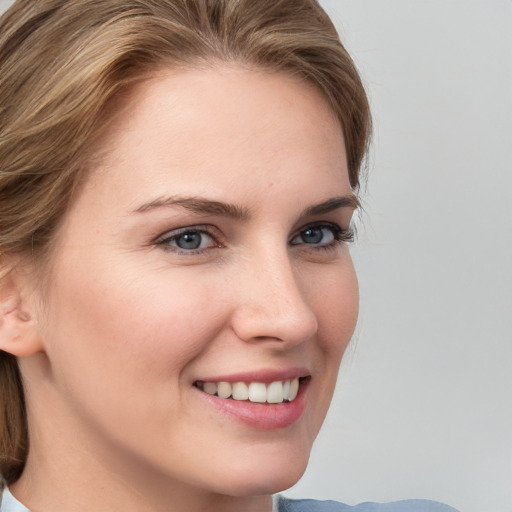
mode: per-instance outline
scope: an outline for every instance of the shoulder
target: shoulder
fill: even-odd
[[[285,498],[280,496],[277,501],[277,512],[457,512],[457,510],[447,505],[438,502],[426,500],[408,500],[386,503],[372,503],[368,502],[359,504],[353,506],[334,501],[322,501],[307,499],[294,500]]]

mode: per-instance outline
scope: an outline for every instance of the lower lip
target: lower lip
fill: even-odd
[[[281,404],[256,403],[248,401],[239,401],[232,399],[223,399],[216,396],[208,394],[196,388],[197,392],[201,394],[202,398],[222,413],[227,415],[248,426],[256,429],[265,430],[282,429],[290,426],[300,419],[304,411],[306,403],[307,388],[309,383],[309,379],[301,382],[297,396],[293,401],[280,403]]]

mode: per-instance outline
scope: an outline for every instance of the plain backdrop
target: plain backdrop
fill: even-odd
[[[512,0],[325,0],[321,3],[327,8],[360,69],[372,101],[375,125],[368,186],[363,195],[364,210],[353,252],[361,287],[361,314],[356,336],[342,364],[339,384],[326,424],[316,443],[309,468],[301,482],[286,493],[290,496],[340,500],[351,504],[363,501],[387,501],[408,498],[429,498],[447,502],[465,512],[512,512],[512,13]],[[0,11],[12,2],[0,0]]]

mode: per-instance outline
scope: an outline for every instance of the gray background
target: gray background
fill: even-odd
[[[466,512],[512,512],[512,205],[512,0],[323,0],[359,66],[371,97],[376,124],[369,185],[364,197],[365,210],[353,252],[360,279],[361,313],[357,334],[342,366],[340,383],[327,422],[317,442],[308,471],[302,481],[287,493],[292,496],[336,499],[350,503],[421,497],[448,502]],[[12,2],[0,0],[0,11]]]

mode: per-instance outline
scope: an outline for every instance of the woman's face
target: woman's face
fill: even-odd
[[[158,475],[178,484],[230,495],[268,494],[292,485],[304,471],[310,451],[332,397],[340,361],[357,321],[358,297],[356,278],[346,242],[355,202],[349,183],[341,128],[319,92],[287,75],[230,67],[164,74],[137,87],[119,113],[102,144],[104,155],[73,203],[56,237],[51,279],[44,293],[45,308],[38,321],[48,368],[44,389],[45,409],[56,425],[54,445],[65,443],[67,438],[80,439],[80,449],[120,474],[135,467],[139,475]]]

